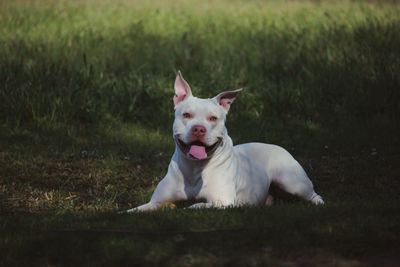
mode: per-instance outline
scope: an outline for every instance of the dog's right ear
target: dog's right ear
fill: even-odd
[[[175,91],[175,95],[173,98],[174,103],[175,107],[180,103],[189,97],[192,96],[191,89],[189,85],[184,79],[180,71],[179,70],[175,80],[175,86],[174,84]]]

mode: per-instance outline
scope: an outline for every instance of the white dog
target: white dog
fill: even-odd
[[[157,186],[149,202],[127,212],[153,210],[181,201],[190,201],[199,202],[189,207],[193,208],[226,207],[263,204],[272,200],[268,192],[272,183],[284,191],[297,196],[316,205],[324,203],[322,198],[314,191],[312,183],[299,163],[284,149],[275,145],[259,143],[249,143],[234,146],[225,126],[226,116],[231,104],[241,90],[223,92],[211,99],[201,99],[193,96],[189,84],[185,81],[179,71],[175,81],[175,95],[173,99],[175,107],[175,119],[173,125],[173,136],[176,146],[166,175]]]

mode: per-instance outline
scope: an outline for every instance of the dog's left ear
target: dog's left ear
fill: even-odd
[[[242,88],[239,89],[231,91],[226,91],[219,94],[215,97],[214,96],[214,100],[226,110],[226,112],[228,112],[230,108],[230,106],[233,102],[239,93],[241,90],[242,92]]]

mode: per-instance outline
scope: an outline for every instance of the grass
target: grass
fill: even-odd
[[[227,264],[238,266],[251,264],[260,265],[271,264],[276,266],[297,265],[301,264],[315,266],[373,266],[377,265],[394,266],[398,263],[397,248],[399,244],[398,225],[398,207],[374,203],[354,203],[346,205],[329,205],[325,208],[291,204],[277,205],[268,209],[264,207],[242,208],[222,211],[218,210],[190,211],[162,211],[149,214],[119,215],[112,213],[88,213],[55,215],[49,214],[37,214],[29,215],[28,220],[22,215],[3,218],[2,227],[8,230],[3,236],[1,246],[5,256],[1,260],[4,265],[16,264],[45,265],[104,265],[161,264],[169,266],[206,265],[218,266]]]
[[[400,6],[394,1],[205,1],[200,3],[182,0],[170,2],[160,1],[19,1],[0,1],[0,183],[0,265],[123,265],[212,266],[230,265],[315,266],[397,266],[400,261],[396,250],[399,246],[399,214],[400,138],[399,118],[400,28]],[[251,207],[222,210],[166,210],[148,214],[118,215],[116,211],[136,206],[148,200],[156,184],[164,175],[174,147],[171,136],[173,79],[180,68],[197,96],[210,97],[225,89],[245,88],[233,106],[228,117],[228,129],[235,142],[261,141],[283,145],[299,159],[328,205],[324,207],[314,207],[296,201],[282,200],[272,207]]]
[[[376,145],[390,146],[379,129],[386,128],[385,135],[398,143],[399,130],[396,119],[400,113],[397,105],[399,81],[396,75],[399,71],[398,5],[394,3],[354,2],[341,1],[321,4],[314,2],[280,2],[276,1],[256,2],[206,2],[194,5],[189,0],[166,4],[160,1],[149,4],[127,1],[109,2],[105,1],[59,2],[40,1],[33,3],[2,3],[0,50],[1,66],[1,98],[5,99],[0,112],[2,121],[14,127],[52,129],[65,125],[70,128],[85,124],[108,123],[112,121],[133,122],[160,129],[170,129],[171,105],[166,99],[171,97],[171,83],[178,68],[182,70],[198,95],[209,97],[224,89],[245,87],[246,91],[237,102],[238,109],[245,112],[232,112],[230,127],[238,131],[237,140],[241,142],[250,139],[269,140],[291,146],[304,143],[303,147],[320,146],[328,142],[345,147],[356,144],[361,148],[365,142],[372,142]],[[248,122],[246,136],[240,133],[244,121]],[[282,132],[299,129],[281,138]],[[259,130],[249,126],[261,121]],[[313,142],[305,143],[310,135],[314,135]]]

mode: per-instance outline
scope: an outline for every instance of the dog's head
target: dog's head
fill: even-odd
[[[238,94],[242,89],[231,91],[222,92],[213,98],[209,99],[202,99],[193,96],[189,85],[184,79],[179,71],[175,81],[175,95],[173,99],[175,107],[175,118],[173,126],[173,133],[175,142],[182,153],[187,157],[194,160],[202,160],[209,159],[223,142],[224,137],[226,133],[225,122],[227,114],[231,105]]]

